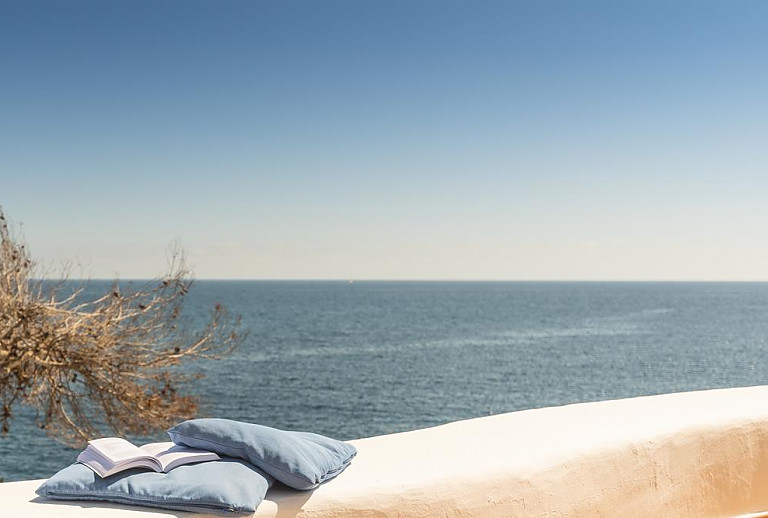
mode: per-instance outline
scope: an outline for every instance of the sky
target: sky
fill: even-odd
[[[69,1],[0,0],[0,204],[43,271],[55,273],[62,264],[75,263],[78,276],[94,278],[149,278],[163,274],[170,244],[181,243],[198,279],[635,280],[768,280],[768,2],[483,0],[216,1],[120,0]]]

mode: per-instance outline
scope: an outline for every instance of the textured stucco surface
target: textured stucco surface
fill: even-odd
[[[360,452],[349,468],[338,478],[310,493],[273,488],[254,516],[263,517],[345,518],[350,517],[564,517],[568,516],[639,517],[730,517],[768,510],[768,386],[682,393],[523,411],[457,422],[432,428],[353,441]],[[0,506],[3,516],[167,516],[192,516],[185,513],[139,511],[132,508],[89,503],[75,504],[56,503],[37,498],[33,492],[41,480],[0,484]]]

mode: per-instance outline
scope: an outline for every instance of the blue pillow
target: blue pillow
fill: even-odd
[[[253,513],[262,501],[274,479],[247,463],[232,459],[223,459],[218,461],[182,465],[166,473],[159,473],[138,468],[127,470],[102,479],[83,464],[76,463],[60,471],[41,485],[36,492],[39,496],[61,500],[95,500],[204,513],[232,514],[237,513]]]
[[[345,469],[357,452],[356,448],[349,444],[316,434],[304,432],[284,431],[260,425],[222,419],[211,419],[188,420],[170,429],[168,433],[174,443],[211,451],[227,456],[241,458],[256,466],[286,485],[294,489],[309,490],[336,476]]]

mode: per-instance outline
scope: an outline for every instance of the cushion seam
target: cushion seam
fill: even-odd
[[[218,509],[244,509],[243,507],[236,505],[219,502],[197,500],[188,500],[176,498],[167,498],[159,497],[155,500],[154,497],[143,497],[136,495],[109,491],[91,490],[79,490],[57,491],[44,489],[43,491],[46,497],[55,499],[55,497],[78,497],[93,496],[111,498],[113,499],[118,498],[128,501],[133,501],[157,503],[179,504],[195,506],[195,505]]]

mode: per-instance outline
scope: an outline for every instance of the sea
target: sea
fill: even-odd
[[[187,367],[206,376],[187,388],[202,398],[201,415],[248,421],[285,429],[310,431],[345,440],[434,426],[452,421],[540,407],[690,390],[768,384],[768,283],[571,282],[198,281],[186,299],[185,323],[192,328],[200,327],[216,302],[241,317],[247,338],[236,352],[219,361],[199,361]],[[35,425],[33,409],[16,407],[9,434],[0,439],[0,476],[5,481],[47,477],[74,461],[79,452],[56,443]],[[108,284],[92,280],[87,289],[97,292]],[[164,440],[162,433],[144,440]]]

